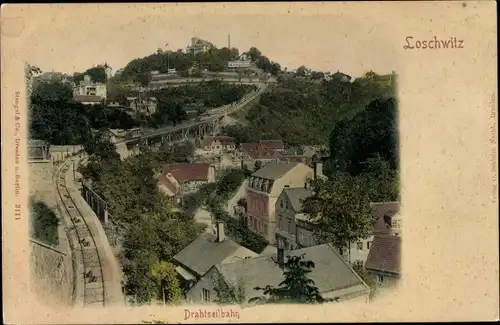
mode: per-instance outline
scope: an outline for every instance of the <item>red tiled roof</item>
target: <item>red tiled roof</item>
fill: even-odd
[[[104,99],[100,96],[90,95],[74,95],[73,98],[75,101],[82,102],[93,102],[97,103],[102,101]]]
[[[284,146],[281,140],[261,140],[259,143],[260,148],[271,150],[284,149]]]
[[[245,151],[250,151],[257,150],[259,146],[259,144],[257,143],[240,143],[240,150]]]
[[[181,184],[186,181],[208,180],[209,164],[189,163],[177,163],[164,166],[163,174],[169,173]]]
[[[365,266],[366,269],[370,270],[393,273],[399,275],[401,271],[401,237],[398,236],[382,235],[375,236],[366,261]]]

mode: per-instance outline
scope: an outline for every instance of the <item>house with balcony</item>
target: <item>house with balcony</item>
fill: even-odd
[[[314,262],[315,266],[307,276],[314,282],[322,297],[337,302],[348,301],[368,303],[370,289],[366,284],[344,260],[330,244],[325,244],[294,250],[287,250],[283,248],[275,248],[275,253],[242,259],[227,263],[222,263],[212,266],[198,282],[187,292],[186,297],[188,303],[199,304],[215,304],[217,297],[216,285],[235,288],[238,295],[238,289],[242,289],[238,298],[233,296],[233,300],[240,299],[239,304],[245,308],[259,303],[250,303],[249,299],[262,297],[262,291],[255,290],[255,287],[278,286],[284,279],[283,271],[287,259],[292,256],[304,256],[305,260]]]
[[[93,82],[89,75],[85,75],[83,80],[81,80],[79,84],[73,88],[73,97],[75,101],[80,101],[87,98],[82,97],[85,96],[95,96],[100,97],[100,101],[107,99],[107,89],[105,83]]]
[[[249,180],[247,191],[247,204],[246,223],[250,231],[261,233],[268,242],[272,244],[276,243],[276,203],[284,188],[304,187],[308,180],[314,177],[314,169],[302,163],[270,162],[252,174]]]
[[[197,191],[205,184],[215,182],[215,167],[209,164],[191,163],[177,163],[164,166],[163,172],[157,176],[159,191],[169,197],[175,197],[179,198],[184,195],[193,193]]]

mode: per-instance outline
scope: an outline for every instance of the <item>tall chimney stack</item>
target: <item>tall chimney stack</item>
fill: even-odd
[[[280,268],[283,268],[285,265],[287,258],[286,256],[287,250],[285,247],[282,247],[278,246],[277,251],[277,262]]]
[[[222,221],[217,221],[217,242],[221,242],[225,240],[224,226],[224,222]]]
[[[231,45],[230,34],[228,34],[228,48],[231,49]]]

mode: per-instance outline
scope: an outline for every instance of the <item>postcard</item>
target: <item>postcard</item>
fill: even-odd
[[[497,57],[496,5],[489,1],[442,1],[438,2],[376,2],[112,4],[7,4],[1,10],[3,294],[5,322],[11,324],[371,322],[416,321],[499,320]]]

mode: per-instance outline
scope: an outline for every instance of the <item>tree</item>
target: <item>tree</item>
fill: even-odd
[[[346,248],[350,249],[350,243],[360,241],[358,240],[368,238],[372,230],[372,211],[370,206],[369,196],[366,189],[363,185],[360,180],[346,173],[336,173],[329,180],[319,179],[311,181],[311,187],[314,194],[303,201],[303,210],[316,225],[314,232],[319,241],[331,243],[343,254]]]
[[[181,291],[179,282],[177,278],[177,273],[173,264],[168,262],[160,261],[153,264],[151,268],[152,275],[154,279],[156,279],[159,291],[158,297],[169,303],[177,303],[181,298],[182,293]]]
[[[144,72],[138,75],[138,81],[141,85],[145,87],[149,84],[152,79],[151,73],[149,72]]]
[[[304,304],[323,303],[332,300],[323,298],[320,294],[318,289],[312,279],[308,278],[308,275],[315,266],[314,262],[305,260],[304,255],[298,256],[290,256],[285,263],[283,269],[284,280],[276,287],[274,286],[268,285],[264,287],[255,287],[254,290],[262,291],[264,296],[251,298],[248,303],[258,302],[275,303],[300,303]]]
[[[86,70],[85,72],[81,73],[75,73],[73,77],[73,81],[77,84],[81,81],[83,80],[85,75],[89,75],[92,81],[94,82],[105,83],[106,81],[106,67],[104,66],[96,66],[98,67],[93,67]]]
[[[242,279],[238,279],[236,287],[227,283],[222,277],[219,273],[215,273],[212,278],[214,290],[216,293],[216,298],[215,302],[222,305],[229,304],[244,304],[246,296],[245,291],[244,283]]]
[[[392,169],[389,162],[376,153],[372,158],[368,158],[362,165],[363,170],[359,176],[360,180],[366,187],[369,193],[370,200],[374,202],[395,201],[399,200],[399,177],[397,170]]]

